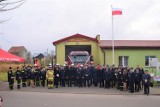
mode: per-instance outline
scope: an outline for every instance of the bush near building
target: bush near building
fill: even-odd
[[[7,73],[9,69],[10,65],[12,67],[13,71],[14,72],[15,72],[17,67],[19,66],[20,68],[25,65],[23,64],[13,64],[5,63],[1,63],[0,66],[0,81],[7,81],[8,80]]]

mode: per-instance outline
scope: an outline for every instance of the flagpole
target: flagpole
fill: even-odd
[[[112,16],[112,62],[114,66],[114,29],[113,31],[114,26],[113,25],[114,25],[113,20],[113,14]],[[111,12],[112,10],[112,4],[111,6]]]

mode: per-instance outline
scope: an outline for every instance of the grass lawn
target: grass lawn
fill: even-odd
[[[6,81],[4,82],[8,81],[7,78],[8,80],[7,73],[8,72],[0,72],[0,81]]]

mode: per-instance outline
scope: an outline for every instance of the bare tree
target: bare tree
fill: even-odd
[[[13,10],[20,7],[26,0],[0,0],[0,13],[5,12],[11,10]],[[0,24],[6,21],[8,20],[0,20]]]

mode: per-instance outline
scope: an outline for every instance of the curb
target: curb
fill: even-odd
[[[7,92],[23,92],[30,93],[28,92],[35,93],[33,92],[38,93],[47,93],[60,94],[77,94],[84,95],[82,94],[86,95],[84,94],[89,95],[119,95],[130,96],[135,96],[142,95],[146,96],[144,94],[140,94],[132,93],[134,94],[130,93],[124,93],[126,94],[118,93],[92,93],[78,92],[58,92],[44,91],[36,91],[32,90],[34,91],[20,90],[0,90],[4,92],[6,91]],[[150,94],[147,96],[160,96],[160,94]]]

